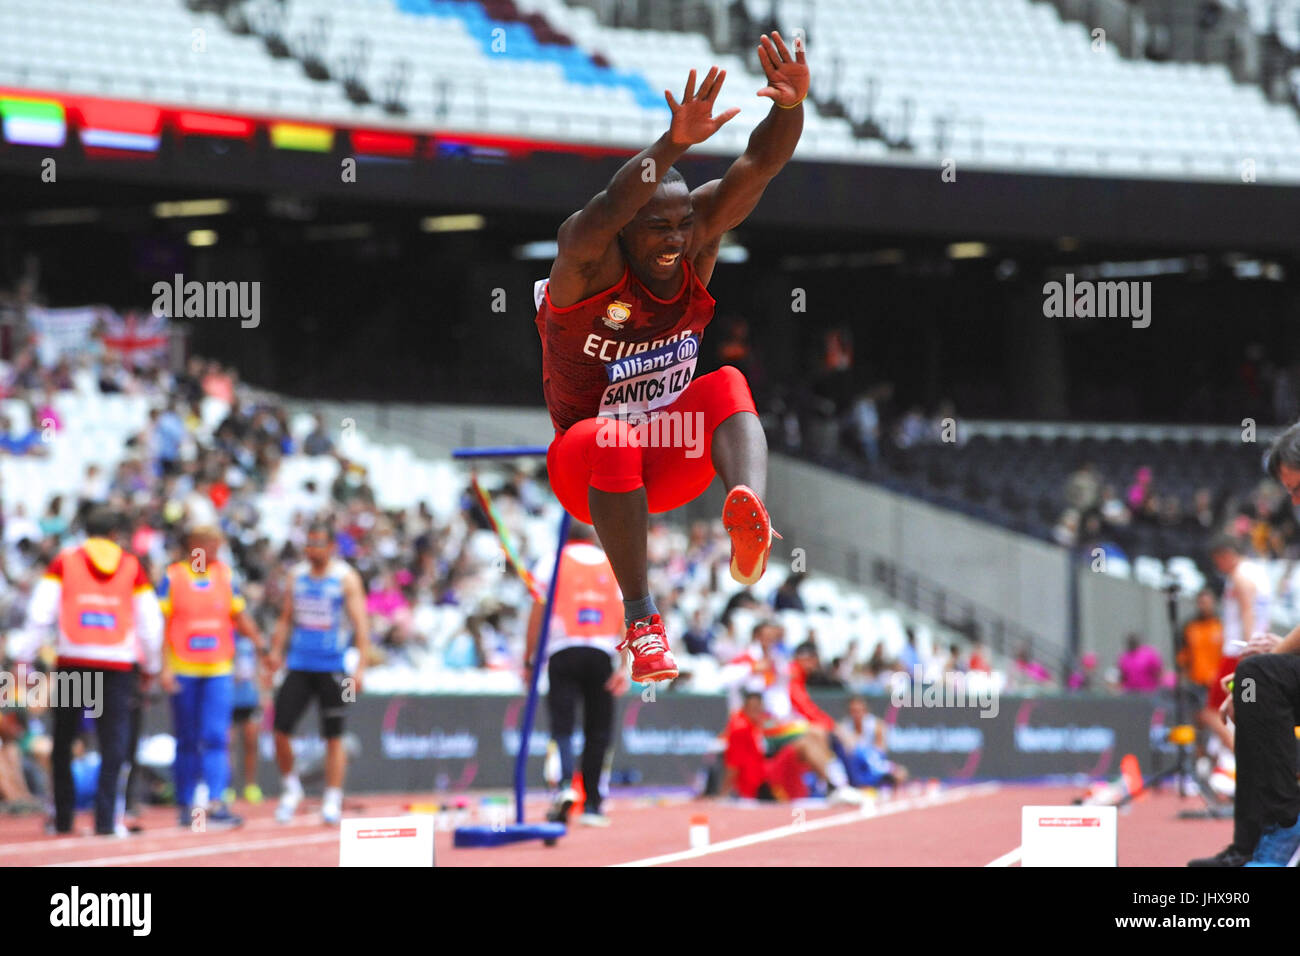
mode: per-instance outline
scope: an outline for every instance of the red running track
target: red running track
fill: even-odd
[[[1079,793],[1078,789],[977,784],[909,794],[880,802],[865,813],[853,807],[801,808],[788,805],[739,805],[723,801],[613,797],[605,805],[614,825],[606,830],[575,827],[552,848],[533,842],[488,849],[454,849],[449,828],[437,832],[436,851],[438,866],[594,866],[635,863],[708,866],[984,866],[1014,851],[1019,844],[1020,808],[1027,804],[1066,805]],[[122,839],[86,835],[44,836],[37,818],[0,818],[0,866],[332,866],[338,863],[338,832],[320,823],[315,802],[307,801],[294,822],[281,826],[272,820],[273,802],[254,807],[239,805],[247,825],[234,831],[195,833],[177,826],[172,809],[149,808],[144,815],[145,832]],[[1189,858],[1214,853],[1231,840],[1231,821],[1179,820],[1178,811],[1200,805],[1167,792],[1153,795],[1122,811],[1119,820],[1119,862],[1121,866],[1183,866]],[[364,817],[401,815],[407,803],[430,800],[428,794],[349,796],[345,815]],[[711,842],[705,851],[689,852],[688,833],[692,815],[707,813]],[[545,804],[530,800],[529,819],[540,819]]]

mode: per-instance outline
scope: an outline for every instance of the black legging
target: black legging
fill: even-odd
[[[595,647],[568,647],[550,656],[548,667],[549,689],[547,700],[552,738],[556,741],[561,761],[563,787],[572,781],[574,765],[571,740],[575,722],[578,700],[582,699],[584,744],[581,765],[586,796],[585,812],[598,813],[601,806],[600,782],[605,756],[612,738],[614,715],[614,698],[604,686],[614,672],[610,654]]]
[[[1233,689],[1235,730],[1236,788],[1234,811],[1234,844],[1245,852],[1252,852],[1264,827],[1272,825],[1291,826],[1300,814],[1300,788],[1297,784],[1297,761],[1295,727],[1300,724],[1300,656],[1292,654],[1260,654],[1245,658],[1236,666]]]
[[[138,675],[133,671],[74,669],[59,668],[54,672],[77,675],[87,693],[93,694],[98,688],[94,684],[102,674],[101,712],[95,724],[101,761],[95,803],[95,833],[112,834],[115,827],[115,810],[121,766],[127,760],[130,735],[130,700],[134,689],[138,687]],[[56,831],[66,833],[72,829],[76,795],[71,766],[73,744],[80,733],[85,707],[70,705],[78,702],[60,700],[52,707],[53,729],[52,764]]]

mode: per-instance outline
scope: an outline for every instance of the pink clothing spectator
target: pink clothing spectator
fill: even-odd
[[[1138,645],[1120,656],[1117,663],[1120,674],[1120,685],[1123,690],[1131,692],[1145,692],[1160,689],[1163,669],[1163,663],[1159,653],[1150,645]]]
[[[1152,472],[1151,468],[1144,466],[1138,469],[1135,482],[1129,489],[1127,493],[1127,501],[1131,510],[1135,512],[1141,509],[1150,493],[1150,487],[1152,480]]]
[[[395,587],[372,592],[367,599],[367,611],[371,614],[387,618],[395,618],[399,612],[407,609],[408,605],[401,591]]]

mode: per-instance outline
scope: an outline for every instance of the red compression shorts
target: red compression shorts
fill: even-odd
[[[645,486],[650,513],[661,513],[675,509],[704,493],[716,475],[711,458],[712,433],[721,422],[740,411],[757,414],[751,392],[743,375],[736,367],[727,366],[693,380],[671,406],[656,413],[678,413],[670,427],[633,426],[624,421],[599,418],[584,419],[556,436],[548,449],[547,466],[552,489],[567,512],[582,522],[592,524],[588,500],[589,488],[615,493],[628,492]]]
[[[1207,707],[1217,711],[1227,698],[1227,693],[1221,685],[1222,678],[1235,672],[1236,667],[1240,660],[1239,656],[1224,655],[1221,660],[1218,672],[1214,680],[1209,686],[1208,691]]]

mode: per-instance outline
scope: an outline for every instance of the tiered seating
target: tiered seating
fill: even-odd
[[[6,0],[0,7],[0,85],[92,94],[170,104],[190,104],[247,111],[265,111],[302,116],[345,116],[354,111],[339,85],[311,81],[296,60],[271,58],[258,37],[232,35],[213,14],[195,14],[173,0],[115,0],[111,4],[90,0]]]
[[[1085,25],[1062,22],[1054,6],[1023,0],[989,0],[978,5],[958,0],[789,0],[778,6],[782,29],[806,28],[820,64],[838,58],[839,70],[819,69],[814,87],[820,96],[839,96],[855,118],[874,117],[893,139],[908,138],[919,156],[934,163],[943,158],[1066,171],[1133,172],[1175,177],[1240,177],[1242,159],[1254,158],[1258,175],[1300,175],[1300,125],[1289,106],[1268,103],[1259,88],[1234,84],[1224,65],[1170,64],[1123,60],[1112,43],[1095,52]],[[766,15],[767,0],[746,0],[754,16]]]
[[[412,128],[510,133],[621,147],[641,146],[666,126],[662,89],[680,89],[688,70],[717,63],[730,74],[717,107],[741,106],[744,111],[698,151],[735,154],[769,107],[753,93],[765,83],[753,53],[716,55],[702,34],[606,27],[589,10],[554,0],[288,0],[282,34],[297,55],[318,54],[331,79],[311,80],[298,60],[272,58],[259,37],[233,35],[213,13],[193,14],[178,0],[9,0],[0,7],[0,85],[69,91],[343,122],[381,123]],[[1001,167],[1179,177],[1238,178],[1245,159],[1253,159],[1258,178],[1300,178],[1300,125],[1289,106],[1268,103],[1257,88],[1234,84],[1224,66],[1126,61],[1110,46],[1096,52],[1083,25],[1062,23],[1053,6],[1028,0],[908,0],[787,0],[778,6],[783,31],[808,30],[814,69],[814,100],[841,100],[853,120],[875,120],[880,135],[856,138],[848,121],[808,109],[800,157],[853,162],[937,162],[946,158]],[[360,106],[346,96],[343,80],[353,71],[373,100]],[[1287,14],[1300,0],[1290,0],[1279,21],[1300,31],[1300,19]],[[768,15],[768,0],[746,0],[756,18]],[[407,110],[394,114],[384,107],[391,93]],[[303,37],[323,37],[322,49],[307,51]]]

